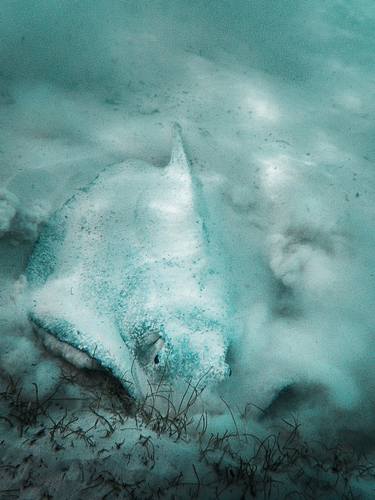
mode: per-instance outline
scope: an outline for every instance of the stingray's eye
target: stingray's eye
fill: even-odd
[[[142,337],[138,339],[136,346],[136,356],[139,362],[144,366],[151,364],[158,365],[161,361],[159,354],[159,351],[163,348],[164,342],[158,331],[151,330],[144,333]]]

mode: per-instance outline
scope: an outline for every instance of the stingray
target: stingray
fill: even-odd
[[[26,274],[30,292],[29,318],[37,330],[60,345],[60,352],[74,359],[73,348],[84,366],[93,361],[110,372],[121,381],[131,395],[136,398],[145,395],[151,382],[163,380],[176,384],[181,380],[213,382],[223,379],[230,373],[225,359],[228,342],[227,327],[227,300],[220,273],[215,269],[207,230],[198,187],[185,153],[179,126],[173,126],[173,144],[170,162],[165,168],[156,167],[139,160],[131,160],[107,167],[88,185],[80,189],[53,214],[41,233],[30,258]]]

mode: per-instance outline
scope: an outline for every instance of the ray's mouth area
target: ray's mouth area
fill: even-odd
[[[44,328],[38,325],[36,321],[31,319],[33,329],[47,351],[56,356],[64,360],[79,369],[84,369],[100,371],[105,371],[103,367],[91,356],[81,350],[74,347],[66,342],[60,340],[50,333]]]

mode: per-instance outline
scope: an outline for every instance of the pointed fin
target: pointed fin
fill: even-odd
[[[178,169],[190,174],[190,167],[188,159],[185,151],[181,134],[182,130],[180,125],[175,122],[172,127],[172,149],[170,161],[167,167],[168,170],[173,169],[173,170]]]

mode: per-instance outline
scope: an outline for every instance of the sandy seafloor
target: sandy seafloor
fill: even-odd
[[[372,498],[374,494],[374,456],[375,216],[374,51],[375,6],[371,0],[294,1],[228,0],[217,1],[15,0],[0,1],[0,395],[0,498],[192,498]],[[234,330],[230,353],[233,377],[200,396],[197,406],[170,418],[129,403],[125,393],[102,373],[81,373],[47,351],[34,334],[26,318],[24,271],[34,242],[48,215],[109,164],[135,157],[162,167],[169,161],[171,123],[181,123],[187,153],[209,207],[211,230],[220,242],[225,261],[224,281],[233,294]]]

